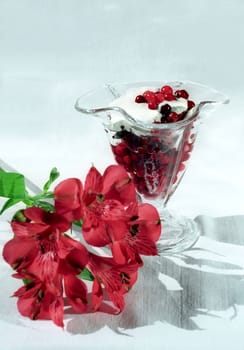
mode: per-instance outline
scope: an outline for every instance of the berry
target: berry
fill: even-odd
[[[178,121],[179,121],[179,115],[175,112],[171,112],[168,117],[168,122],[173,122],[174,123]]]
[[[185,166],[182,162],[179,166],[178,171],[184,171],[185,170]]]
[[[173,94],[173,90],[171,86],[167,85],[164,86],[160,88],[162,89],[160,91],[164,94],[174,95]]]
[[[186,112],[183,112],[178,115],[179,119],[177,120],[183,120],[185,118],[186,114]]]
[[[123,157],[123,163],[128,166],[131,164],[131,160],[130,156],[126,155]]]
[[[165,98],[164,99],[164,94],[159,92],[157,93],[156,94],[156,99],[158,102],[159,103],[163,102]]]
[[[167,123],[168,123],[168,121],[166,117],[164,116],[162,116],[160,122],[164,124]]]
[[[153,101],[148,103],[148,108],[153,110],[157,109],[158,106],[156,102]]]
[[[175,91],[175,95],[177,98],[181,98],[188,99],[189,95],[187,91],[182,89],[183,90],[177,90]]]
[[[135,102],[138,103],[145,103],[146,101],[145,97],[142,95],[138,95],[137,97],[136,95]]]
[[[185,167],[185,162],[189,159],[193,145],[195,134],[184,133],[184,142],[183,149],[178,150],[170,136],[165,135],[158,134],[157,128],[153,129],[151,135],[137,135],[121,126],[121,130],[117,131],[113,137],[117,145],[111,145],[116,161],[124,167],[132,176],[138,192],[149,198],[153,198],[161,195],[165,196],[169,191],[169,178],[173,177],[174,184],[178,182]],[[189,95],[187,91],[182,89],[174,90],[170,85],[165,85],[156,91],[148,90],[134,98],[136,103],[146,103],[146,107],[153,110],[158,110],[160,117],[155,113],[156,120],[151,122],[155,124],[162,123],[175,123],[184,119],[188,111],[194,107],[195,103],[189,99]],[[173,101],[179,98],[184,98],[187,103],[187,111],[177,114],[167,101]],[[172,172],[173,166],[178,158],[180,158],[180,162],[174,177]]]
[[[153,101],[156,100],[156,97],[154,92],[149,90],[148,90],[144,92],[143,95],[143,96],[147,102],[151,102],[153,99]]]
[[[164,99],[168,101],[176,100],[175,96],[172,95],[174,94],[165,93],[164,95]]]
[[[169,115],[169,114],[171,111],[171,106],[168,104],[166,104],[162,106],[161,105],[160,112],[163,116],[165,116]]]
[[[187,101],[188,105],[188,110],[192,109],[195,105],[195,103],[193,101],[189,100]]]

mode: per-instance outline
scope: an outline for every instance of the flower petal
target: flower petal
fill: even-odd
[[[108,292],[110,298],[113,303],[119,310],[119,312],[122,312],[123,311],[125,307],[125,303],[124,299],[123,294],[120,290],[119,292]]]
[[[17,306],[18,310],[22,316],[28,317],[32,319],[34,319],[37,313],[39,313],[39,308],[36,307],[36,297],[33,297],[29,298],[19,298],[17,302]]]
[[[116,263],[121,264],[126,264],[126,263],[129,259],[125,245],[122,243],[125,243],[121,240],[122,241],[116,241],[111,244],[111,249],[113,257]],[[133,259],[134,255],[134,253],[132,257]]]
[[[85,246],[83,245],[79,242],[69,237],[61,237],[61,238],[58,244],[58,254],[60,259],[61,259],[59,268],[59,272],[65,275],[70,274],[79,274],[83,270],[86,265],[88,261],[88,252]]]
[[[55,213],[51,213],[39,208],[31,207],[24,210],[24,215],[32,222],[26,222],[22,223],[16,222],[12,222],[11,226],[14,231],[16,235],[23,236],[37,234],[42,233],[50,229],[50,232],[58,230],[58,231],[63,232],[67,231],[71,226],[70,222],[61,216]]]
[[[133,248],[134,253],[139,254],[150,256],[153,256],[158,255],[158,251],[155,243],[149,238],[147,234],[139,233],[138,235],[130,237],[128,240],[129,245],[132,250]]]
[[[122,166],[116,165],[112,165],[107,167],[103,175],[103,192],[107,199],[115,199],[119,200],[122,204],[129,204],[136,201],[136,193],[134,184],[128,174]]]
[[[66,295],[68,300],[70,304],[76,312],[81,312],[81,313],[85,311],[87,306],[87,288],[84,282],[77,278],[77,277],[70,275],[66,275],[68,276],[64,276],[64,286]]]
[[[35,258],[37,253],[38,253],[38,248],[37,241],[30,239],[24,239],[26,238],[20,239],[20,238],[16,236],[16,237],[10,240],[4,245],[3,252],[3,257],[8,264],[14,269],[24,269],[29,265],[30,265]]]
[[[117,221],[112,221],[106,222],[106,228],[108,235],[110,238],[110,242],[112,242],[123,239],[126,236],[128,228],[127,223],[126,221],[119,220]]]
[[[94,212],[86,208],[84,210],[83,224],[82,227],[82,231],[84,238],[88,244],[99,247],[102,247],[106,245],[110,242],[110,238],[107,233],[106,229],[106,225],[104,221],[99,218]]]
[[[155,207],[149,204],[145,203],[138,205],[138,215],[139,217],[137,223],[139,223],[140,227],[140,232],[143,232],[148,235],[149,238],[154,242],[156,242],[159,238],[160,237],[162,228],[161,225],[159,213]]]
[[[62,296],[55,298],[55,300],[49,305],[49,309],[50,317],[56,325],[63,328],[64,326],[63,320],[64,312],[64,301]]]
[[[55,208],[57,213],[64,216],[67,220],[72,221],[80,220],[82,215],[81,206],[82,197],[83,193],[83,188],[82,184],[80,180],[76,178],[71,178],[65,180],[61,182],[55,187],[54,192],[55,204]]]
[[[102,288],[97,279],[95,279],[93,283],[92,290],[92,305],[95,311],[97,311],[101,305],[103,298],[103,292]]]
[[[125,220],[130,218],[128,217],[127,219],[126,214],[127,214],[125,206],[120,203],[119,201],[112,199],[108,200],[104,200],[100,205],[98,209],[98,211],[100,215],[102,220],[111,220],[115,221],[120,220]]]
[[[27,222],[23,223],[17,222],[12,222],[11,225],[11,227],[15,235],[19,237],[25,237],[38,236],[38,235],[43,233],[50,229],[50,225],[39,223],[31,223]]]
[[[86,177],[84,188],[84,194],[83,199],[86,205],[88,205],[95,200],[96,196],[100,194],[101,194],[102,188],[102,176],[94,166],[92,166],[89,171]]]
[[[33,274],[38,277],[41,281],[45,282],[50,283],[56,278],[58,271],[59,263],[57,255],[55,251],[51,250],[50,251],[46,251],[45,253],[38,252],[37,256],[35,258],[32,263],[28,268],[28,272]]]
[[[31,207],[24,210],[24,214],[27,218],[36,223],[45,223],[45,218],[44,220],[45,214],[46,213],[43,209],[35,207]]]

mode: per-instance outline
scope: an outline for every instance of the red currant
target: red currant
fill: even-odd
[[[181,98],[188,99],[189,95],[187,91],[182,89],[183,90],[177,90],[175,91],[175,95],[177,98]]]
[[[168,123],[168,122],[167,118],[163,116],[163,118],[162,116],[160,122],[164,124]]]
[[[164,94],[159,92],[157,93],[156,94],[156,98],[158,102],[159,103],[163,102],[165,98],[164,99]]]
[[[168,104],[164,104],[166,105],[161,106],[160,111],[160,113],[164,116],[169,114],[171,110],[171,106]]]
[[[147,102],[151,102],[151,101],[156,99],[155,94],[153,91],[148,90],[143,93],[143,97],[145,98]]]
[[[178,115],[179,116],[179,120],[183,120],[185,118],[186,114],[186,112],[183,112]]]
[[[153,110],[157,109],[158,106],[156,102],[153,101],[148,103],[148,108]]]
[[[168,122],[175,122],[179,121],[179,117],[177,113],[175,112],[171,112],[168,117],[167,120],[168,118]]]
[[[184,163],[181,163],[179,166],[178,171],[184,171],[185,170],[185,166]]]
[[[173,95],[173,91],[172,87],[168,85],[163,85],[165,86],[161,87],[161,91],[164,95],[165,94]]]
[[[174,94],[165,93],[164,96],[165,100],[169,101],[176,100],[175,96],[172,95]]]
[[[188,110],[192,109],[195,105],[195,104],[192,100],[188,100],[187,104],[188,102]]]
[[[146,102],[146,100],[144,96],[142,95],[138,95],[137,97],[136,95],[135,102],[138,103],[142,103]]]

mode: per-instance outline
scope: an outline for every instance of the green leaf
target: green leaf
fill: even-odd
[[[16,204],[22,201],[21,199],[17,199],[11,198],[7,200],[4,204],[0,211],[0,215],[5,211]]]
[[[74,221],[72,224],[79,227],[82,227],[83,221],[81,220],[77,221]]]
[[[58,178],[60,174],[55,166],[51,171],[49,176],[49,180],[45,183],[43,187],[43,191],[46,192],[48,191],[52,183]]]
[[[23,209],[19,210],[14,214],[14,215],[11,221],[22,222],[26,222],[27,220],[27,219],[24,214],[23,211]]]
[[[32,281],[33,280],[27,278],[22,280],[25,285],[31,283]]]
[[[90,281],[93,281],[94,279],[94,277],[90,271],[86,268],[84,268],[84,269],[78,276],[78,278]]]
[[[25,183],[25,179],[23,175],[18,173],[6,172],[0,171],[0,197],[3,197],[15,199],[24,199],[26,195]]]

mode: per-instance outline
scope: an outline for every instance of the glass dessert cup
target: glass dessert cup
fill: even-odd
[[[182,216],[171,215],[166,206],[179,184],[185,172],[191,154],[202,117],[207,114],[219,104],[228,102],[227,97],[215,90],[197,83],[189,82],[166,82],[174,89],[184,89],[190,93],[191,99],[195,101],[195,106],[188,111],[183,119],[177,122],[165,123],[146,123],[119,106],[116,106],[116,100],[130,89],[146,87],[154,89],[163,85],[161,81],[154,82],[143,82],[124,84],[109,84],[83,95],[76,101],[75,108],[81,113],[98,117],[101,121],[107,134],[116,162],[124,167],[131,176],[135,184],[139,199],[143,202],[151,203],[158,209],[162,223],[162,234],[158,243],[160,255],[178,253],[193,246],[200,236],[200,231],[196,221]]]

